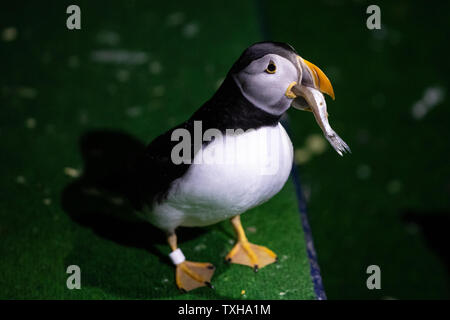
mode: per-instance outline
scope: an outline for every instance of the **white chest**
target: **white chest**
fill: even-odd
[[[202,226],[215,223],[241,213],[266,201],[279,192],[289,177],[293,159],[293,149],[292,144],[284,128],[279,124],[273,127],[265,127],[234,135],[225,135],[220,139],[216,139],[204,148],[201,153],[196,154],[194,161],[184,176],[174,182],[168,194],[167,201],[160,209],[164,209],[164,215],[171,215],[181,226]]]

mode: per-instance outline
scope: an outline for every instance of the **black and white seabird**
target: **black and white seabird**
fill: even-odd
[[[172,250],[170,256],[176,267],[176,285],[185,292],[202,286],[209,286],[215,268],[212,264],[187,261],[177,245],[176,231],[177,227],[207,226],[230,218],[237,235],[237,243],[225,258],[232,263],[247,265],[257,270],[276,261],[277,255],[268,248],[250,243],[247,239],[239,217],[246,211],[267,201],[281,190],[289,176],[293,160],[293,147],[288,135],[279,120],[291,105],[297,109],[312,111],[326,138],[340,155],[351,150],[329,125],[324,93],[334,98],[334,93],[330,81],[319,68],[304,59],[288,44],[273,42],[259,42],[247,48],[231,68],[222,84],[213,97],[201,106],[188,120],[154,139],[135,165],[134,185],[135,189],[133,202],[140,213],[146,220],[167,233],[169,244]],[[179,133],[188,132],[193,138],[200,125],[204,136],[200,144],[192,139],[188,149],[181,162],[173,158],[179,142]]]

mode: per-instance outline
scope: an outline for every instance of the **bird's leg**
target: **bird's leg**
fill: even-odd
[[[233,263],[245,265],[252,267],[255,271],[255,272],[267,265],[277,261],[277,257],[275,253],[269,249],[265,247],[253,244],[248,241],[244,231],[240,219],[239,215],[232,218],[231,222],[236,232],[238,240],[236,244],[226,257],[226,261]]]
[[[175,233],[168,234],[168,242],[172,250],[172,251],[169,255],[172,261],[176,266],[176,283],[179,289],[186,292],[195,289],[199,287],[208,286],[212,288],[212,286],[210,282],[216,268],[210,263],[191,262],[186,260],[181,250],[177,246],[177,238]]]

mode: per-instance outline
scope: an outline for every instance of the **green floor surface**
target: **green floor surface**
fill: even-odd
[[[274,1],[266,1],[267,20],[272,38],[291,43],[304,58],[316,64],[327,74],[333,84],[336,100],[327,99],[330,124],[352,149],[352,154],[340,159],[330,146],[324,153],[301,161],[300,173],[308,202],[309,217],[325,290],[329,299],[441,299],[450,297],[449,256],[447,231],[450,226],[449,145],[450,132],[448,122],[450,116],[449,99],[450,47],[448,43],[448,31],[450,27],[450,2],[441,1],[431,4],[426,1],[301,1],[288,0],[282,6]],[[322,133],[313,118],[295,110],[289,110],[294,145],[304,150],[311,136]],[[381,268],[381,290],[368,290],[366,286],[366,268],[373,263]],[[375,3],[381,8],[381,30],[369,30],[366,26],[366,8]],[[421,117],[414,114],[422,101],[436,101]]]

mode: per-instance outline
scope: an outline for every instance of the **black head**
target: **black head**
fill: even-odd
[[[296,60],[298,55],[295,49],[290,45],[285,43],[279,42],[272,42],[267,41],[263,42],[259,42],[252,45],[246,49],[232,67],[229,73],[237,73],[242,70],[255,60],[259,59],[264,56],[268,54],[275,54],[285,58],[290,61],[294,64],[297,64]]]

